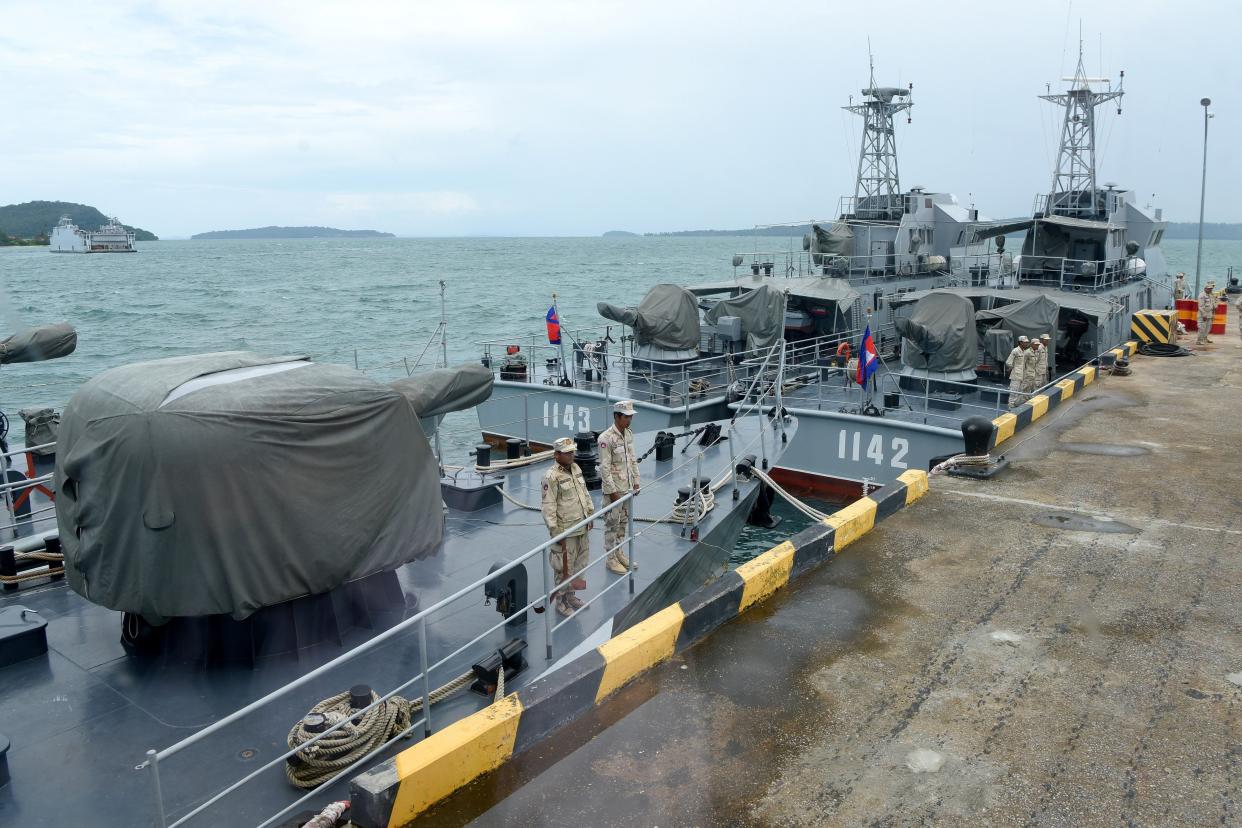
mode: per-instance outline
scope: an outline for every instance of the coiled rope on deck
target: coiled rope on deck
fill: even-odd
[[[290,748],[297,748],[323,734],[306,729],[308,718],[315,714],[323,715],[327,729],[347,718],[351,721],[288,757],[285,768],[287,777],[292,784],[303,789],[315,788],[409,728],[414,713],[422,709],[423,701],[421,697],[411,700],[395,695],[359,714],[351,706],[351,694],[346,690],[315,704],[293,727],[288,734],[287,743]],[[470,685],[474,678],[473,671],[468,671],[430,693],[430,704],[438,703]],[[498,699],[503,691],[503,677],[498,684]],[[379,695],[371,690],[372,703],[379,701]]]

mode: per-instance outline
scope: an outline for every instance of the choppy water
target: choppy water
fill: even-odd
[[[307,354],[319,360],[353,364],[381,379],[404,376],[403,357],[414,362],[440,319],[439,280],[446,281],[450,363],[478,358],[475,341],[515,333],[538,333],[553,292],[557,292],[564,326],[598,325],[595,302],[633,303],[652,285],[663,282],[688,283],[727,276],[732,253],[792,249],[801,239],[726,237],[638,237],[630,238],[501,238],[245,241],[169,241],[141,244],[133,255],[52,255],[44,248],[0,248],[0,332],[66,319],[79,330],[78,352],[53,362],[7,366],[0,370],[0,408],[14,418],[19,408],[43,405],[62,407],[79,383],[109,367],[148,359],[221,350],[246,349],[269,353]],[[445,455],[463,457],[479,434],[472,412],[450,416],[443,429]],[[1205,242],[1204,271],[1220,279],[1229,264],[1242,265],[1242,241]],[[1169,240],[1164,246],[1170,269],[1194,272],[1195,242]]]

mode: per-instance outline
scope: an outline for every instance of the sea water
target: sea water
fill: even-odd
[[[57,361],[0,367],[0,410],[8,414],[20,439],[19,409],[41,406],[61,408],[82,382],[109,367],[172,356],[227,350],[309,356],[317,360],[355,366],[381,381],[401,377],[422,357],[422,367],[440,359],[439,339],[432,337],[441,318],[442,280],[449,364],[478,360],[480,340],[543,340],[544,318],[555,293],[563,328],[601,326],[595,303],[635,304],[652,284],[688,284],[730,277],[733,253],[770,252],[777,263],[801,247],[801,237],[676,236],[672,237],[166,241],[139,244],[135,254],[55,255],[40,247],[0,248],[0,336],[30,326],[68,320],[80,333],[77,352]],[[448,415],[441,430],[446,462],[464,463],[480,432],[473,411]],[[1209,241],[1204,244],[1204,272],[1223,284],[1226,266],[1242,263],[1242,241]],[[1182,269],[1194,276],[1195,242],[1167,241],[1163,246],[1171,273]],[[738,553],[745,555],[768,542],[763,534],[748,533]],[[787,522],[780,535],[801,524],[797,513],[778,507]]]

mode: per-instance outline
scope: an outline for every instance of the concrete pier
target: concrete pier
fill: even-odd
[[[1102,378],[1001,447],[1013,463],[1001,478],[984,482],[938,477],[918,505],[893,515],[830,562],[639,679],[580,721],[504,768],[460,791],[425,816],[429,823],[627,825],[1010,825],[1091,826],[1242,825],[1242,485],[1242,348],[1232,331],[1196,357],[1135,359],[1133,376]]]

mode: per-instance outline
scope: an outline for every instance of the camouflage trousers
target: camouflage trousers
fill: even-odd
[[[1008,406],[1013,409],[1026,401],[1026,395],[1022,393],[1023,389],[1023,383],[1021,379],[1011,379],[1008,397]]]
[[[628,534],[630,512],[632,504],[632,499],[615,508],[605,515],[605,550],[612,550],[620,544],[619,548],[609,554],[609,558],[620,561],[624,565],[628,565],[627,546],[624,542]]]
[[[587,564],[589,560],[589,535],[585,532],[579,535],[569,537],[549,548],[549,558],[558,585],[564,583],[570,576],[580,572]],[[572,594],[574,590],[571,584],[570,589],[559,591],[568,594]],[[580,579],[585,578],[585,572],[575,576]]]

